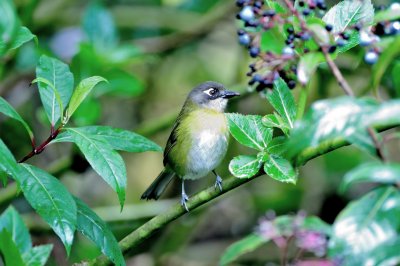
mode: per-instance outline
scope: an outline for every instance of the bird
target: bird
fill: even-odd
[[[152,199],[157,200],[172,180],[177,176],[181,181],[181,198],[180,203],[188,212],[187,202],[189,199],[185,191],[185,180],[193,180],[201,178],[207,175],[211,172],[216,176],[215,187],[222,191],[222,178],[216,173],[215,168],[219,165],[226,154],[228,146],[229,136],[228,123],[224,113],[229,99],[241,95],[237,92],[226,90],[222,84],[212,81],[206,81],[193,88],[188,95],[176,120],[165,147],[163,161],[164,169],[151,184],[140,198],[148,200]]]

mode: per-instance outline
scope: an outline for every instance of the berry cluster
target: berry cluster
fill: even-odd
[[[248,66],[250,71],[246,74],[250,77],[249,85],[254,86],[257,91],[262,91],[268,88],[272,88],[274,80],[280,77],[285,80],[289,87],[293,89],[298,81],[297,66],[301,56],[310,52],[334,53],[347,45],[351,45],[350,41],[359,36],[359,45],[368,48],[364,58],[366,63],[371,64],[376,63],[379,57],[380,49],[378,45],[381,36],[400,34],[400,21],[392,21],[380,22],[371,28],[366,25],[358,24],[347,27],[345,31],[339,33],[332,25],[326,24],[323,30],[328,37],[328,41],[319,41],[319,33],[312,30],[306,22],[309,16],[320,17],[324,15],[327,8],[324,0],[298,0],[295,11],[281,6],[276,2],[270,6],[265,5],[263,0],[237,0],[236,3],[240,10],[237,14],[237,18],[241,21],[243,26],[238,32],[238,42],[247,48],[250,56],[256,61]],[[266,49],[261,47],[263,33],[268,31],[278,32],[282,37],[282,44],[273,50]],[[293,14],[304,21],[299,23],[294,27]],[[394,3],[388,8],[393,9],[400,8],[400,3]],[[275,43],[280,40],[274,40]]]

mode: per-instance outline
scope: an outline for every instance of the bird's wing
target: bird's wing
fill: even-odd
[[[177,133],[177,129],[181,122],[184,117],[184,107],[179,114],[176,120],[170,135],[167,142],[164,152],[163,163],[164,166],[166,166],[168,158],[168,156],[173,147],[176,145],[178,137]]]

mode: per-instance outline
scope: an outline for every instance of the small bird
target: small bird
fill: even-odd
[[[222,192],[222,180],[220,176],[216,174],[215,169],[220,163],[224,157],[226,153],[228,145],[229,135],[227,120],[224,114],[227,105],[228,99],[240,95],[239,93],[231,91],[225,89],[223,85],[216,82],[207,81],[194,88],[189,94],[175,123],[166,145],[163,162],[165,168],[142,195],[140,199],[153,199],[157,200],[175,176],[181,179],[182,184],[181,197],[181,205],[188,211],[187,205],[188,197],[185,192],[184,181],[198,179],[205,176],[212,171],[216,177],[215,188],[219,188]]]

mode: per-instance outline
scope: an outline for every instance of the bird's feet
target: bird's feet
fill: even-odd
[[[189,212],[188,208],[186,203],[189,199],[186,193],[183,191],[181,197],[181,205],[184,207],[187,212]]]
[[[218,175],[216,175],[216,180],[214,186],[215,189],[218,187],[221,192],[222,190],[222,178]]]

